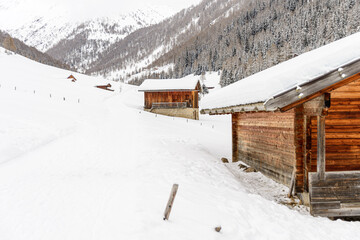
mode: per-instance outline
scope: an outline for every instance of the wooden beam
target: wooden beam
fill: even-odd
[[[300,100],[299,100],[280,109],[282,112],[287,111],[305,102],[322,95],[327,92],[330,92],[349,83],[354,81],[360,79],[360,73],[358,73],[340,82],[336,83],[317,92],[311,95],[304,97]],[[312,86],[308,87],[311,88],[311,87]]]
[[[169,217],[173,204],[178,188],[179,185],[178,184],[174,184],[172,188],[168,202],[165,209],[164,216],[163,220],[168,220],[169,218]]]
[[[317,136],[317,171],[318,175],[321,180],[325,179],[325,116],[317,116],[317,127],[318,131]]]
[[[312,136],[311,125],[311,119],[310,117],[305,115],[304,118],[304,132],[305,130],[304,139],[304,147],[305,145],[304,152],[304,189],[307,193],[309,190],[309,177],[308,175],[310,171],[311,165],[311,154],[312,156],[311,147],[311,140]]]
[[[293,171],[290,185],[289,189],[288,198],[294,197],[293,196],[293,191],[295,186],[296,172],[296,167],[294,167]]]

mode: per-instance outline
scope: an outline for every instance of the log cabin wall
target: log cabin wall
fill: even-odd
[[[189,102],[193,108],[198,108],[198,91],[180,91],[176,92],[145,92],[144,98],[145,104],[144,102],[145,109],[151,109],[152,107],[152,103],[167,102],[165,103],[182,102]]]
[[[325,122],[326,148],[326,171],[351,171],[360,170],[360,81],[357,80],[335,90],[331,92],[331,106],[328,111]],[[316,172],[317,168],[317,143],[316,145],[317,134],[316,117],[311,117],[311,144],[311,172]]]
[[[297,150],[295,145],[297,141],[302,141],[302,135],[298,136],[301,140],[296,137],[295,132],[296,118],[304,119],[301,114],[296,113],[297,110],[294,109],[284,113],[278,112],[232,113],[233,149],[233,161],[242,161],[260,171],[267,176],[278,182],[289,185],[291,180],[291,176],[293,171],[297,152],[298,150],[302,155],[302,148]],[[301,165],[299,172],[303,172]],[[302,120],[298,125],[303,124]],[[303,131],[302,128],[297,131]]]

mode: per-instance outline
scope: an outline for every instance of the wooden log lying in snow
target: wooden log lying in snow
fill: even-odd
[[[178,188],[179,185],[178,184],[174,184],[172,188],[168,202],[166,206],[164,214],[164,219],[162,220],[168,220],[169,218],[169,217],[172,207],[174,201]]]

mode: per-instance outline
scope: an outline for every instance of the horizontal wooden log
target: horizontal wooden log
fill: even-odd
[[[332,94],[340,92],[355,92],[359,93],[360,91],[360,85],[358,84],[352,84],[350,83],[337,89],[333,91],[332,90]]]
[[[360,153],[360,146],[358,145],[352,145],[348,146],[344,145],[340,145],[336,146],[326,146],[326,152],[327,156],[329,154],[339,153],[344,154],[350,153],[348,154],[356,154]],[[315,150],[316,150],[316,148],[312,148]]]
[[[336,179],[358,179],[360,176],[360,171],[352,172],[354,171],[348,171],[346,172],[342,172],[326,173],[326,181],[329,181],[333,179],[335,180]],[[318,181],[318,180],[314,174],[311,174],[310,179],[313,183],[317,183]]]
[[[264,127],[281,127],[294,129],[294,125],[293,122],[286,122],[279,120],[258,121],[247,121],[241,120],[238,125],[241,127],[242,126],[247,126]]]
[[[339,209],[328,209],[318,210],[311,212],[313,216],[331,217],[355,217],[360,216],[360,208],[341,208]]]
[[[330,146],[334,145],[335,146],[341,145],[348,146],[355,146],[353,145],[359,146],[360,144],[360,139],[327,139],[326,142],[327,145]],[[317,143],[316,142],[316,141],[312,141],[312,145]]]
[[[238,149],[242,151],[243,151],[244,154],[250,152],[250,153],[259,154],[266,154],[272,156],[282,156],[285,158],[286,158],[290,159],[294,157],[294,151],[288,148],[284,148],[278,149],[280,148],[274,148],[270,150],[269,151],[268,145],[264,145],[248,144],[244,145],[244,144],[238,147]]]
[[[360,169],[359,165],[343,165],[339,166],[339,165],[332,166],[327,165],[326,168],[326,172],[331,172],[348,171],[359,171]],[[311,171],[309,172],[316,172],[316,165],[311,165]]]
[[[313,201],[315,201],[315,199],[320,199],[318,200],[325,199],[336,199],[342,202],[346,201],[347,199],[349,200],[360,201],[360,191],[356,190],[357,188],[356,186],[352,186],[346,187],[347,186],[343,186],[341,187],[332,187],[314,188],[311,196]]]
[[[334,106],[351,105],[358,105],[360,104],[360,100],[359,96],[358,98],[334,98],[332,95],[331,97],[331,104],[330,111]]]
[[[280,172],[281,170],[282,169],[287,168],[291,168],[293,164],[287,160],[290,158],[283,158],[280,156],[275,158],[270,155],[262,155],[253,153],[249,153],[245,152],[245,153],[240,150],[239,150],[238,154],[239,154],[240,159],[246,159],[251,161],[254,163],[256,163],[261,166],[268,165],[272,165],[274,169],[279,169]]]
[[[341,205],[340,206],[340,201],[332,201],[330,202],[312,202],[311,204],[311,208],[314,212],[314,210],[333,209],[339,209]]]
[[[330,125],[326,126],[326,134],[329,133],[360,133],[360,127],[350,125],[344,126],[328,126]],[[311,131],[312,135],[316,135],[317,134],[317,130],[314,128],[312,128]]]
[[[359,92],[357,91],[349,91],[343,92],[337,91],[339,92],[332,92],[331,95],[332,97],[337,98],[358,98],[359,94]]]
[[[329,113],[326,119],[328,120],[343,119],[355,119],[360,118],[360,110],[357,112],[340,111],[336,112],[329,112]]]
[[[311,213],[316,216],[358,216],[360,208],[349,208],[349,206],[360,206],[360,171],[355,172],[343,172],[325,173],[325,180],[320,180],[315,173],[309,173],[311,208]]]
[[[360,139],[360,133],[349,132],[345,133],[339,132],[333,133],[335,132],[326,132],[326,139]],[[314,140],[316,139],[316,135],[314,134],[312,137],[313,141]]]

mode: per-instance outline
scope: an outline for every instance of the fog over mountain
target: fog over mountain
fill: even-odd
[[[178,78],[191,74],[201,74],[207,71],[219,71],[222,87],[293,57],[354,33],[360,30],[359,14],[360,2],[355,0],[333,0],[319,1],[297,0],[189,0],[182,1],[168,0],[143,0],[123,1],[105,0],[100,2],[92,0],[69,1],[22,0],[8,1],[0,0],[0,29],[30,46],[34,47],[70,67],[87,74],[100,75],[112,80],[119,80],[139,84],[146,78]]]
[[[197,3],[200,0],[186,0],[181,2],[172,0],[168,1],[160,0],[145,1],[145,0],[122,1],[106,0],[101,1],[87,0],[74,1],[66,0],[59,1],[31,0],[19,0],[15,1],[5,0],[0,0],[0,29],[19,39],[29,46],[34,47],[40,51],[47,52],[55,58],[81,71],[85,71],[92,62],[99,59],[102,52],[106,50],[112,44],[122,39],[134,31],[157,23],[174,14],[181,9]]]

